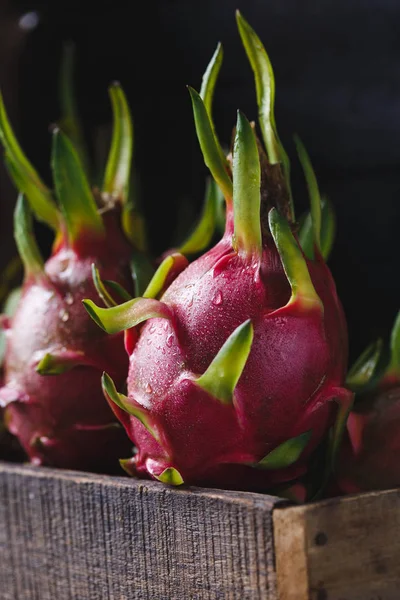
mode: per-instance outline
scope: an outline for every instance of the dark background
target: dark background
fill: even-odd
[[[352,358],[376,335],[387,335],[400,303],[398,234],[400,209],[400,2],[392,0],[327,1],[285,0],[213,0],[105,1],[92,4],[62,0],[0,1],[0,81],[23,147],[42,175],[49,180],[49,124],[58,119],[57,79],[63,41],[73,39],[77,46],[77,94],[81,115],[90,139],[111,119],[106,86],[115,79],[120,80],[128,97],[135,121],[135,160],[140,178],[141,195],[154,253],[160,252],[178,240],[184,219],[193,217],[199,210],[203,195],[205,170],[196,139],[186,84],[199,88],[203,72],[219,40],[224,44],[225,58],[216,93],[214,115],[221,141],[229,142],[237,108],[241,108],[251,120],[257,116],[252,75],[236,31],[234,10],[239,7],[263,40],[274,66],[277,83],[277,125],[293,163],[295,199],[298,215],[306,206],[306,192],[293,149],[292,132],[298,132],[309,150],[323,192],[327,193],[336,207],[338,223],[337,239],[330,263],[349,322]],[[15,193],[10,191],[4,175],[0,176],[0,219],[2,263],[13,252],[10,218]],[[24,34],[17,25],[20,14],[36,9],[41,19],[35,30]],[[38,229],[43,248],[47,248],[50,240],[44,228]]]

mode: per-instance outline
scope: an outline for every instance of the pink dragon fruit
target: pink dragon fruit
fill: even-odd
[[[15,212],[15,240],[26,271],[21,297],[14,317],[3,320],[7,336],[3,386],[0,390],[0,399],[6,426],[19,440],[32,463],[70,468],[105,471],[114,470],[121,452],[129,452],[131,444],[104,399],[100,384],[100,374],[105,369],[110,370],[120,385],[125,381],[128,364],[121,335],[107,336],[96,327],[83,308],[81,300],[88,297],[98,299],[98,290],[108,305],[116,304],[114,297],[122,292],[118,284],[132,287],[129,266],[133,248],[129,238],[132,232],[128,195],[132,150],[132,126],[128,105],[120,86],[116,84],[110,90],[114,116],[114,130],[102,191],[91,189],[78,152],[67,136],[56,128],[53,133],[52,162],[54,193],[45,185],[23,153],[13,133],[2,102],[0,102],[0,136],[5,149],[5,159],[11,175],[21,193]],[[51,257],[44,264],[35,240],[32,227],[31,208],[35,215],[53,228],[56,236]],[[99,281],[99,273],[111,283],[102,285]],[[94,270],[96,286],[92,279],[92,263],[98,265]]]
[[[176,485],[183,483],[262,491],[305,474],[309,457],[333,425],[331,455],[335,454],[341,429],[353,395],[343,387],[347,357],[347,332],[342,310],[331,275],[320,254],[320,229],[321,211],[318,187],[307,156],[299,141],[298,147],[310,192],[314,240],[313,259],[307,260],[296,237],[289,179],[289,162],[278,137],[273,114],[274,84],[272,68],[260,40],[242,17],[237,15],[239,31],[255,75],[261,129],[268,157],[257,140],[253,128],[242,114],[238,115],[232,161],[225,159],[214,129],[207,100],[190,88],[197,133],[205,162],[226,198],[226,231],[221,241],[180,273],[168,287],[166,278],[181,262],[177,255],[168,257],[161,265],[143,296],[109,309],[98,308],[91,300],[84,301],[86,308],[98,325],[112,334],[125,329],[125,345],[130,358],[126,395],[117,392],[111,376],[103,374],[103,392],[137,448],[135,456],[122,462],[126,472]],[[207,74],[212,73],[217,60],[215,56]]]
[[[400,312],[392,331],[390,349],[386,353],[381,340],[369,346],[349,372],[347,382],[356,394],[354,406],[348,417],[345,435],[337,463],[332,493],[351,493],[400,486],[400,469],[398,460],[400,449]]]

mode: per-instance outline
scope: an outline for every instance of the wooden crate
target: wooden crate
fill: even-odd
[[[176,489],[152,482],[0,463],[0,600],[215,600],[219,599],[250,600],[400,600],[400,492],[396,490],[331,500],[300,507],[289,506],[277,498],[258,494],[199,489]]]

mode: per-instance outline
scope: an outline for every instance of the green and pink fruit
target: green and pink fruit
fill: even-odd
[[[129,366],[124,350],[122,334],[108,336],[97,328],[82,306],[82,298],[98,299],[98,292],[92,278],[92,264],[105,281],[112,280],[108,287],[107,301],[114,305],[116,284],[132,289],[130,264],[135,245],[130,218],[132,211],[128,199],[132,152],[132,124],[127,101],[119,85],[112,85],[110,92],[114,116],[114,130],[102,190],[91,189],[78,147],[58,128],[53,130],[52,165],[54,192],[45,185],[22,151],[12,131],[3,103],[0,98],[0,137],[5,149],[5,162],[20,193],[15,213],[15,239],[25,270],[22,294],[14,316],[3,320],[7,338],[4,368],[4,383],[0,391],[0,400],[7,428],[17,437],[32,463],[62,467],[104,471],[113,470],[121,453],[129,451],[131,444],[104,399],[100,383],[101,372],[107,368],[122,386]],[[31,212],[55,230],[55,240],[50,258],[44,263],[35,240]]]
[[[126,329],[125,343],[130,357],[127,395],[118,393],[110,375],[103,375],[104,393],[137,449],[136,455],[122,464],[129,473],[177,485],[185,483],[257,490],[266,490],[277,484],[295,479],[306,471],[309,457],[333,426],[331,458],[335,455],[341,431],[353,396],[344,386],[347,357],[347,334],[345,321],[333,280],[320,252],[321,208],[318,187],[307,156],[299,141],[298,147],[310,192],[314,242],[311,260],[305,257],[296,234],[289,181],[289,162],[277,135],[273,111],[274,81],[271,65],[262,44],[250,26],[238,15],[239,31],[255,74],[260,124],[267,155],[256,138],[253,127],[242,114],[238,114],[232,161],[227,161],[218,142],[208,105],[194,90],[190,89],[197,133],[205,162],[226,198],[226,227],[224,236],[217,245],[186,268],[165,291],[165,271],[174,268],[179,258],[169,257],[170,265],[162,264],[143,297],[109,309],[101,309],[88,299],[84,304],[96,322],[110,334]]]

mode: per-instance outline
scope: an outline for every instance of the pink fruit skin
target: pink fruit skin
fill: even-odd
[[[0,402],[4,407],[5,421],[10,432],[17,436],[31,462],[65,468],[109,472],[118,468],[118,458],[132,447],[122,428],[118,427],[113,414],[104,400],[100,383],[101,372],[107,368],[123,386],[128,366],[121,335],[108,336],[97,327],[83,308],[82,299],[88,297],[98,301],[98,295],[92,282],[91,265],[95,261],[103,278],[116,280],[126,287],[130,286],[127,266],[131,250],[120,231],[117,214],[108,214],[105,218],[108,233],[107,242],[97,243],[86,238],[85,244],[71,249],[62,241],[56,246],[52,256],[45,265],[46,279],[25,279],[21,301],[7,331],[7,347],[4,374],[6,383],[0,390]],[[81,365],[59,375],[41,375],[36,372],[36,366],[46,352],[82,352]]]
[[[400,486],[400,468],[399,464],[400,448],[400,387],[396,386],[392,389],[381,391],[362,400],[349,416],[346,435],[341,451],[337,466],[336,483],[337,493],[354,493],[371,490],[394,488]]]
[[[177,468],[186,483],[220,487],[263,491],[275,484],[290,480],[305,472],[308,457],[320,442],[333,422],[337,409],[335,398],[344,380],[347,361],[347,334],[344,316],[329,269],[321,259],[307,262],[313,283],[324,307],[322,314],[318,309],[307,310],[297,302],[287,305],[291,291],[273,240],[266,237],[261,261],[237,254],[232,248],[232,218],[228,216],[227,232],[219,244],[194,262],[178,276],[161,299],[172,311],[173,319],[152,319],[143,325],[137,344],[129,340],[133,332],[127,331],[128,347],[132,347],[128,380],[129,403],[147,409],[151,425],[158,432],[159,444],[138,420],[114,405],[113,409],[139,451],[125,466],[133,475],[158,477],[167,467]],[[229,335],[249,317],[253,323],[254,337],[250,354],[234,393],[234,404],[224,405],[196,385],[194,379],[205,371]],[[299,461],[287,468],[278,470],[256,469],[248,465],[259,461],[280,444],[311,429],[312,436]]]

